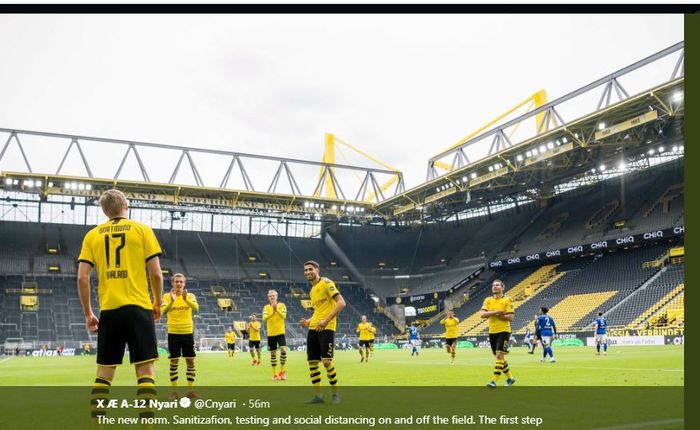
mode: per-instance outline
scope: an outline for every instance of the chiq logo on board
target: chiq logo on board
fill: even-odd
[[[616,244],[618,245],[629,244],[634,243],[634,236],[627,236],[629,237],[625,237],[616,239]]]

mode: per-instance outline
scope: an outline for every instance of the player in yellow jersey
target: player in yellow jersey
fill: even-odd
[[[358,325],[356,331],[359,335],[359,344],[358,349],[361,356],[361,362],[367,362],[369,357],[369,351],[371,335],[371,323],[368,322],[366,315],[361,315],[361,321]]]
[[[512,300],[508,297],[504,295],[505,285],[501,280],[497,279],[492,282],[492,290],[493,296],[485,298],[480,314],[481,318],[488,318],[489,328],[489,338],[493,354],[496,356],[496,362],[493,379],[486,385],[491,388],[496,388],[496,384],[502,373],[507,376],[506,386],[514,385],[515,381],[510,371],[508,363],[505,359],[505,355],[508,351],[508,342],[511,332],[511,327],[510,323],[514,317],[514,306]]]
[[[450,364],[454,365],[456,352],[456,348],[458,335],[458,328],[459,318],[454,317],[454,313],[451,309],[447,311],[447,316],[439,322],[440,324],[445,326],[446,349],[451,358]]]
[[[193,388],[195,377],[195,363],[194,332],[192,312],[200,310],[195,295],[186,291],[186,277],[180,273],[175,273],[171,279],[171,292],[164,296],[162,314],[167,317],[169,359],[170,363],[170,378],[172,389],[171,398],[178,399],[177,389],[179,357],[185,358],[187,368],[186,373],[188,385],[187,397],[196,398]]]
[[[235,344],[236,336],[233,330],[229,327],[224,337],[227,345],[228,356],[229,358],[233,358],[235,353]]]
[[[311,380],[317,394],[305,403],[324,403],[321,392],[319,362],[321,360],[325,368],[329,383],[333,389],[332,403],[336,404],[341,402],[337,392],[337,377],[333,362],[334,337],[337,323],[337,315],[345,308],[346,304],[336,285],[329,278],[320,278],[320,265],[314,261],[306,261],[304,265],[304,275],[311,285],[310,297],[314,311],[311,319],[300,319],[301,325],[309,328],[307,339],[307,358],[309,366]]]
[[[250,354],[253,359],[252,366],[261,365],[260,349],[261,333],[261,323],[257,320],[257,316],[254,312],[250,317],[250,321],[247,326],[247,330],[249,335],[249,350]]]
[[[373,356],[374,348],[375,337],[377,329],[373,325],[370,321],[370,330],[369,349],[370,357],[372,357]]]
[[[155,373],[154,360],[158,358],[155,322],[161,317],[161,300],[163,280],[159,259],[161,249],[152,229],[146,225],[128,219],[128,202],[123,193],[117,190],[108,190],[102,194],[99,201],[102,209],[109,220],[86,233],[78,260],[77,287],[88,331],[98,333],[97,372],[93,393],[93,399],[104,398],[108,392],[116,371],[116,366],[122,363],[125,347],[129,347],[130,361],[135,367],[140,396],[147,399],[154,395]],[[93,312],[90,300],[90,274],[94,267],[98,277],[97,295],[100,312],[99,320]],[[93,418],[107,413],[104,409],[97,408],[98,402],[93,402]],[[141,414],[149,414],[153,411],[144,410]],[[149,295],[149,278],[152,297]]]
[[[286,380],[286,371],[285,373],[286,356],[285,320],[287,315],[286,305],[278,302],[278,293],[274,290],[269,290],[268,295],[269,304],[264,307],[262,319],[266,324],[268,348],[271,355],[271,363],[273,374],[273,381],[279,380]],[[280,371],[278,375],[277,371],[277,350],[279,346],[280,352]]]

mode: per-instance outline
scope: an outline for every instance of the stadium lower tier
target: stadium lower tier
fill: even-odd
[[[495,273],[489,280],[500,279],[506,284],[506,294],[514,300],[515,317],[511,324],[514,333],[523,334],[528,326],[534,333],[534,319],[542,307],[547,307],[559,330],[563,332],[591,330],[597,313],[602,311],[612,327],[631,329],[642,329],[671,326],[682,326],[684,321],[684,263],[669,258],[669,250],[678,244],[662,244],[609,252],[565,262]],[[460,320],[459,327],[461,336],[481,336],[488,334],[488,322],[480,317],[480,309],[485,298],[492,294],[487,281],[481,288],[470,294],[468,300],[455,309],[455,314]],[[434,322],[423,331],[430,335],[440,335],[444,328]]]
[[[53,349],[57,345],[80,348],[86,343],[96,344],[96,335],[88,333],[76,288],[75,277],[56,278],[46,277],[25,281],[23,277],[8,276],[0,279],[0,346],[9,341],[14,344],[18,339],[39,348],[42,344]],[[311,316],[311,311],[303,308],[302,301],[308,300],[308,285],[303,283],[252,282],[248,283],[192,280],[187,283],[188,292],[195,294],[200,306],[199,312],[194,314],[195,336],[198,346],[202,339],[209,343],[213,340],[222,341],[228,327],[234,327],[239,338],[243,338],[245,325],[251,314],[256,313],[260,319],[270,288],[278,291],[279,301],[286,304],[288,312],[286,328],[287,338],[290,342],[301,342],[307,336],[297,321]],[[340,316],[337,331],[338,338],[356,339],[357,335],[355,329],[362,315],[366,315],[377,329],[376,336],[381,339],[393,337],[399,331],[389,318],[376,310],[374,301],[365,290],[356,285],[339,283],[338,287],[348,305]],[[162,318],[156,327],[159,344],[167,345],[167,333],[166,318]],[[94,285],[91,291],[93,307],[97,303],[96,290]],[[262,335],[266,339],[264,323]]]

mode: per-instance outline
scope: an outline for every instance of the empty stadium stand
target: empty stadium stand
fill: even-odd
[[[307,238],[170,230],[154,230],[164,251],[160,264],[167,273],[183,272],[189,277],[188,289],[199,296],[201,309],[196,322],[198,338],[221,338],[227,326],[263,309],[268,288],[278,290],[289,309],[289,337],[304,338],[304,330],[293,322],[309,313],[300,304],[309,290],[301,268],[304,261],[313,259],[320,263],[322,275],[335,280],[349,305],[340,320],[339,334],[353,337],[359,316],[365,313],[378,328],[378,337],[398,335],[400,327],[384,310],[385,297],[406,294],[410,295],[444,291],[463,283],[468,276],[499,256],[520,255],[682,225],[684,199],[682,161],[645,171],[630,174],[554,196],[549,202],[530,202],[498,212],[457,220],[424,224],[419,227],[333,224],[325,226],[323,233],[333,239],[347,259],[342,258],[320,238]],[[603,309],[611,325],[633,327],[683,322],[684,285],[682,257],[672,259],[667,255],[672,243],[662,242],[656,245],[602,252],[573,259],[483,274],[470,285],[467,297],[461,289],[452,299],[462,334],[484,335],[487,326],[477,314],[484,298],[490,295],[490,280],[502,278],[518,307],[512,329],[521,333],[541,306],[547,306],[561,329],[588,330],[596,312]],[[96,340],[86,332],[75,286],[75,263],[83,237],[91,226],[0,221],[0,343],[7,338],[21,338],[28,341],[73,344]],[[36,283],[38,310],[19,309],[23,283]],[[429,335],[440,335],[443,327],[433,323],[423,331]],[[219,307],[218,298],[232,299],[230,310]],[[158,325],[159,339],[165,340],[165,329],[162,323]]]
[[[590,326],[598,311],[608,312],[616,305],[642,288],[656,288],[646,284],[661,268],[651,266],[643,267],[644,262],[653,259],[667,247],[666,244],[605,253],[594,257],[563,264],[560,269],[567,273],[545,291],[529,302],[516,317],[513,322],[513,330],[522,333],[527,325],[531,323],[534,315],[543,306],[548,307],[560,330],[582,329]],[[610,325],[629,323],[637,314],[631,317],[629,313],[623,314],[617,310],[611,316]]]
[[[591,242],[663,229],[683,224],[683,173],[677,166],[664,166],[658,169],[625,175],[623,179],[615,178],[588,187],[584,187],[554,198],[549,202],[547,207],[530,225],[522,234],[512,240],[510,245],[497,254],[501,257],[513,254],[524,255],[545,250],[557,249],[575,244]]]

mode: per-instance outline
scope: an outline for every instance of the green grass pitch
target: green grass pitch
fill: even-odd
[[[555,350],[556,363],[540,362],[541,348],[533,355],[527,354],[525,347],[513,347],[507,359],[519,386],[684,386],[684,363],[683,346],[669,346],[610,347],[607,356],[595,356],[595,348],[577,347],[560,348]],[[340,384],[359,386],[405,386],[432,385],[481,386],[490,380],[493,371],[494,359],[489,349],[458,349],[455,365],[449,365],[449,356],[444,350],[423,349],[418,357],[411,357],[410,350],[377,350],[368,363],[361,363],[358,351],[336,351],[335,365]],[[233,359],[228,358],[225,352],[200,353],[196,361],[196,386],[270,386],[278,384],[310,386],[305,352],[289,352],[287,367],[288,381],[272,382],[268,353],[262,353],[262,365],[253,367],[249,353],[238,351]],[[50,386],[91,385],[95,374],[95,356],[76,356],[72,357],[26,357],[0,358],[0,386]],[[117,371],[114,385],[135,385],[133,365],[121,365]],[[168,360],[163,356],[156,364],[156,380],[158,385],[169,385]],[[180,361],[180,387],[186,386],[185,363]],[[322,385],[328,385],[324,375]]]

